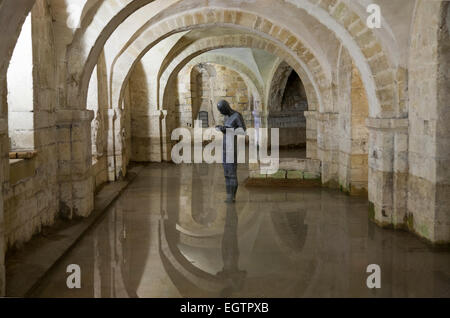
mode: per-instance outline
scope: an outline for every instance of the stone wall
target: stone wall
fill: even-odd
[[[449,80],[450,76],[449,17],[449,4],[436,1],[418,1],[416,9],[416,19],[413,27],[409,65],[409,92],[410,96],[409,107],[409,165],[407,210],[406,221],[409,228],[424,237],[435,242],[450,240],[450,224],[449,201],[450,176],[449,172],[450,156],[449,104],[450,94]]]
[[[94,111],[94,118],[91,124],[92,168],[94,188],[97,189],[103,184],[109,180],[108,161],[107,153],[108,129],[108,89],[106,68],[104,55],[102,54],[97,65],[94,70],[91,79],[89,87],[87,103],[87,109]]]
[[[55,82],[54,53],[52,21],[46,0],[39,0],[33,7],[30,24],[25,26],[31,28],[31,36],[29,40],[33,40],[32,69],[32,80],[33,98],[31,102],[32,116],[30,120],[21,121],[22,124],[31,122],[33,130],[34,149],[37,153],[34,157],[29,159],[11,160],[4,174],[7,178],[3,186],[3,193],[5,213],[5,243],[8,248],[27,242],[35,234],[40,232],[42,227],[52,225],[59,212],[57,193],[57,159],[55,155],[58,151],[57,142],[57,136],[55,132]],[[16,127],[15,117],[11,116],[11,125]],[[15,100],[8,100],[15,106]],[[24,69],[22,71],[28,73],[30,69]],[[9,87],[14,90],[18,87]]]
[[[341,189],[352,194],[367,193],[368,189],[368,131],[366,127],[365,121],[368,116],[368,103],[365,90],[359,73],[346,50],[342,47],[338,69],[338,86],[339,132],[339,184]]]
[[[180,126],[192,125],[192,120],[198,119],[198,114],[202,111],[208,113],[208,127],[214,126],[223,121],[223,117],[218,111],[216,105],[221,100],[225,100],[229,102],[231,108],[243,114],[247,113],[252,110],[250,108],[249,90],[242,77],[236,72],[224,66],[211,63],[195,65],[191,70],[190,85],[190,101],[188,95],[180,95],[180,99],[176,105],[179,107],[181,115],[180,122]],[[188,112],[187,116],[182,115],[184,107]],[[189,102],[192,105],[191,112],[189,112]],[[246,124],[252,124],[250,121]]]

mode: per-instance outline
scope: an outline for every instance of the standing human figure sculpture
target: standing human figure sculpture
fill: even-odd
[[[225,178],[227,197],[225,203],[231,203],[235,202],[236,195],[238,187],[237,170],[237,142],[234,140],[236,135],[245,133],[246,129],[245,122],[242,116],[239,112],[233,110],[227,101],[221,100],[217,105],[219,112],[225,116],[224,125],[222,126],[216,126],[216,129],[220,131],[224,134],[223,143],[223,165]]]

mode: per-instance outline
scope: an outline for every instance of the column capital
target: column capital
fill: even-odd
[[[160,117],[158,118],[163,119],[167,116],[168,112],[167,110],[162,110],[156,109],[158,110],[152,110],[149,112],[149,116],[154,117]]]
[[[366,125],[368,129],[373,130],[384,130],[403,131],[407,131],[409,126],[409,119],[407,118],[370,118],[370,117],[366,119]]]
[[[108,109],[107,112],[108,118],[113,119],[115,119],[116,115],[117,114],[115,109]]]
[[[316,111],[304,111],[304,114],[305,118],[310,119],[316,119],[316,116],[318,112]]]
[[[254,110],[250,113],[254,116],[260,117],[264,117],[266,114],[266,112],[262,110]]]
[[[94,111],[92,110],[68,110],[65,109],[61,110],[57,110],[56,113],[56,123],[59,124],[69,124],[79,122],[92,121],[94,117]]]
[[[324,121],[337,120],[339,115],[339,113],[329,112],[316,112],[316,119],[320,121]]]

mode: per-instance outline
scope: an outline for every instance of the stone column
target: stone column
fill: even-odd
[[[162,161],[171,161],[171,147],[172,143],[171,138],[172,131],[168,131],[168,130],[170,126],[167,121],[168,116],[167,118],[168,113],[167,110],[160,110],[160,119],[161,135]]]
[[[163,158],[162,151],[162,136],[161,121],[163,117],[160,110],[155,110],[150,113],[150,135],[149,137],[150,141],[149,145],[150,147],[149,151],[150,161],[155,162],[162,162]]]
[[[382,226],[392,226],[397,228],[405,227],[406,221],[407,187],[408,167],[408,119],[400,118],[389,119],[367,118],[366,123],[369,130],[369,187],[370,217],[378,224]]]
[[[58,163],[58,179],[60,199],[60,215],[71,220],[74,216],[88,217],[93,209],[93,193],[94,193],[92,176],[91,131],[91,122],[94,116],[93,111],[87,110],[58,110],[57,113]]]
[[[306,111],[305,110],[304,115],[306,119],[306,153],[307,151],[306,157],[310,159],[318,159],[317,148],[317,122],[316,117],[317,111]]]
[[[6,286],[5,263],[5,257],[6,249],[5,236],[6,228],[5,230],[4,216],[3,191],[1,191],[0,196],[0,297],[5,296],[6,292]],[[9,148],[5,149],[5,146],[9,146],[8,135],[8,124],[6,119],[0,119],[0,152],[1,156],[0,161],[0,184],[3,186],[5,182],[4,167],[5,163],[4,161],[10,158],[3,155],[9,152]],[[9,165],[9,160],[7,164]]]
[[[322,183],[330,187],[335,188],[339,187],[338,180],[339,156],[339,142],[337,133],[338,129],[338,121],[339,113],[323,112],[319,112],[316,114],[317,124],[317,157],[322,163]]]
[[[115,108],[113,117],[114,123],[113,129],[114,139],[114,164],[115,162],[114,172],[115,180],[119,180],[121,178],[126,175],[126,168],[125,152],[126,148],[125,139],[126,138],[124,130],[125,125],[124,121],[125,113],[123,109]]]
[[[116,113],[114,109],[108,109],[107,113],[108,117],[108,121],[107,144],[107,154],[108,176],[108,181],[116,181],[116,173],[115,150],[114,151],[115,144],[115,130],[114,126],[115,126]]]

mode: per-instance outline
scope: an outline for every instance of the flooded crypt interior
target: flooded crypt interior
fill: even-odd
[[[450,297],[450,1],[406,0],[373,0],[373,14],[364,0],[0,0],[0,117],[0,296],[25,297]],[[173,153],[180,138],[175,132],[180,128],[195,136],[196,129],[213,130],[227,121],[216,105],[225,99],[248,129],[278,129],[280,163],[275,172],[267,175],[256,162],[238,165],[239,185],[235,203],[226,204],[224,169],[220,164],[175,164]],[[80,272],[81,284],[70,287],[68,268]]]

